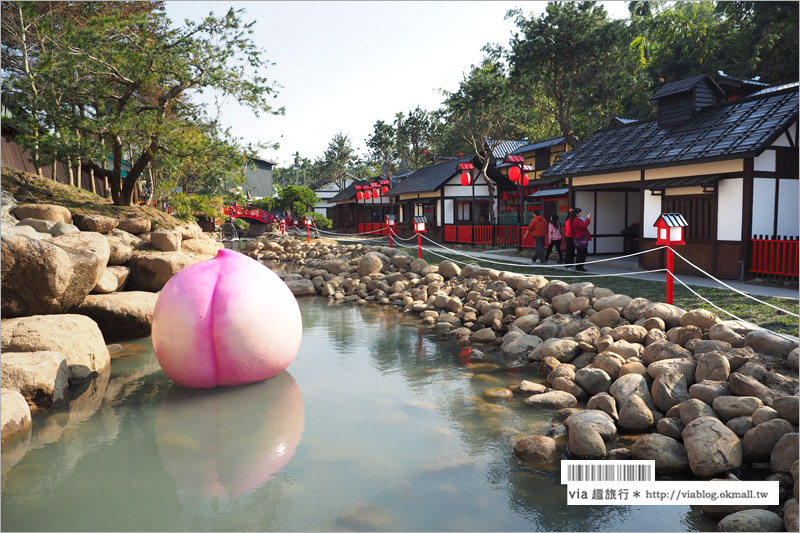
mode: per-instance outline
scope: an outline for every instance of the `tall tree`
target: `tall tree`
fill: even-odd
[[[397,133],[393,125],[385,123],[382,119],[375,122],[373,134],[367,138],[366,144],[370,151],[370,158],[379,165],[381,175],[388,178],[395,174],[397,153],[396,143]]]
[[[419,107],[405,115],[401,112],[396,114],[395,119],[397,150],[398,156],[413,170],[417,170],[427,163],[427,156],[426,152],[430,150],[432,141],[435,135],[434,129],[436,125],[430,113]]]
[[[519,87],[526,87],[530,101],[544,116],[557,123],[563,136],[574,146],[586,135],[606,124],[620,108],[620,100],[630,79],[625,74],[631,70],[626,60],[630,55],[623,21],[609,21],[605,8],[594,2],[552,2],[547,5],[545,13],[535,18],[528,18],[521,9],[509,11],[506,18],[513,18],[521,32],[512,38],[509,57],[512,80]]]
[[[333,137],[324,153],[323,157],[324,165],[329,176],[329,180],[337,184],[343,190],[346,186],[347,178],[351,174],[352,168],[357,159],[356,153],[352,147],[349,137],[341,132],[337,132]]]
[[[15,108],[26,109],[36,131],[47,139],[46,145],[51,153],[68,152],[81,157],[96,173],[108,179],[113,201],[118,205],[130,205],[137,180],[157,153],[180,157],[192,149],[193,141],[179,135],[191,125],[202,123],[216,132],[212,137],[218,141],[225,139],[219,128],[191,98],[194,93],[209,89],[231,96],[257,113],[281,113],[269,105],[268,99],[276,90],[259,72],[267,63],[250,38],[253,23],[243,23],[239,12],[231,10],[221,17],[209,16],[197,24],[187,20],[184,26],[175,29],[162,11],[124,13],[125,3],[112,3],[110,10],[88,18],[80,26],[62,19],[63,32],[47,39],[54,53],[39,57],[32,68],[41,84],[52,89],[52,95],[33,94],[30,77],[10,77],[10,84],[16,91]],[[131,156],[131,167],[124,182],[121,175],[123,159]],[[104,164],[108,152],[112,158],[111,169]],[[72,112],[83,105],[83,113]],[[39,23],[48,24],[44,16]]]

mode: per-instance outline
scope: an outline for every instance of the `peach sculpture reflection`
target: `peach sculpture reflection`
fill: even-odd
[[[160,457],[165,468],[180,487],[199,494],[235,498],[252,491],[263,485],[290,461],[301,439],[305,418],[302,394],[296,382],[288,372],[284,371],[270,380],[249,385],[200,390],[173,386],[164,399],[156,419],[156,441]]]

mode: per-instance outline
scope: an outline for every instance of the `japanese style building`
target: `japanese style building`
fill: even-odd
[[[591,253],[619,253],[655,247],[656,229],[652,226],[661,213],[681,213],[687,221],[685,245],[675,249],[701,268],[717,276],[730,279],[758,275],[772,275],[798,278],[798,82],[773,88],[758,80],[744,80],[721,74],[716,81],[706,74],[662,86],[651,99],[658,105],[658,119],[632,122],[617,119],[607,128],[593,134],[542,174],[544,179],[561,180],[569,184],[570,204],[593,213]],[[663,266],[663,252],[641,256],[644,269]],[[676,272],[696,272],[691,266],[676,258]],[[635,234],[635,244],[625,237],[626,232]]]

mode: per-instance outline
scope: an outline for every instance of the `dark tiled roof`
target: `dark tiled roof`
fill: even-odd
[[[718,75],[717,80],[718,83],[727,82],[748,86],[759,87],[769,87],[769,83],[764,82],[757,79],[750,79],[727,75],[723,71],[718,71]]]
[[[466,156],[459,159],[445,162],[420,168],[391,189],[386,196],[395,196],[401,194],[420,192],[429,192],[437,190],[456,173],[456,167],[458,163],[471,162],[475,156]]]
[[[509,154],[521,147],[528,144],[527,140],[494,140],[486,138],[487,145],[495,145],[492,149],[492,156],[502,160]]]
[[[798,92],[796,87],[760,96],[752,95],[726,104],[705,108],[693,119],[663,127],[653,120],[597,131],[577,147],[568,152],[543,174],[543,176],[572,176],[612,171],[618,171],[703,161],[729,159],[756,155],[769,145],[785,127],[798,119]]]
[[[691,177],[677,178],[671,178],[655,180],[647,180],[644,187],[647,190],[657,190],[661,189],[682,187],[705,186],[716,184],[723,177],[719,175],[712,175],[708,176]]]
[[[564,137],[559,137],[535,143],[527,144],[516,149],[509,154],[521,154],[557,145],[562,143],[565,141]]]
[[[706,74],[701,75],[674,82],[667,83],[658,90],[649,100],[654,100],[690,91],[702,81],[707,80],[718,92],[723,93],[722,89]]]
[[[622,125],[632,124],[633,123],[638,122],[639,119],[630,119],[615,115],[614,119],[612,120]]]
[[[367,182],[363,181],[352,183],[347,187],[328,200],[330,202],[335,202],[344,201],[348,200],[352,198],[356,195],[355,184],[362,184]]]
[[[800,86],[800,82],[793,82],[777,86],[769,87],[752,94],[751,96],[760,96],[765,95],[771,93],[782,91],[791,88],[797,88]]]
[[[668,227],[677,227],[681,226],[684,227],[688,226],[688,223],[683,216],[679,213],[663,213],[658,217],[664,220]],[[653,226],[657,225],[654,222]]]

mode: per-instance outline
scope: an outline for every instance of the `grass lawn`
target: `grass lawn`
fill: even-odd
[[[693,290],[719,307],[738,317],[767,329],[780,333],[798,336],[798,318],[789,315],[727,289],[694,286],[690,285]],[[666,297],[666,283],[641,279],[634,276],[619,276],[615,277],[587,275],[581,278],[565,278],[577,273],[561,269],[542,267],[535,272],[551,279],[562,279],[568,283],[583,281],[591,281],[597,286],[608,288],[616,293],[628,295],[633,298],[642,297],[657,302],[663,302]],[[677,281],[674,286],[674,305],[687,310],[702,308],[711,311],[724,320],[734,318],[720,311],[693,294]],[[489,262],[474,260],[455,254],[449,254],[442,250],[436,250],[438,254],[452,257],[456,261],[474,263],[488,268],[499,269],[531,275],[531,269],[511,266],[500,267]],[[794,299],[758,296],[758,299],[794,313],[798,313],[798,300]],[[430,264],[438,264],[442,258],[423,249],[422,256]],[[417,247],[402,249],[414,257],[417,257]],[[593,281],[593,277],[600,278]]]

